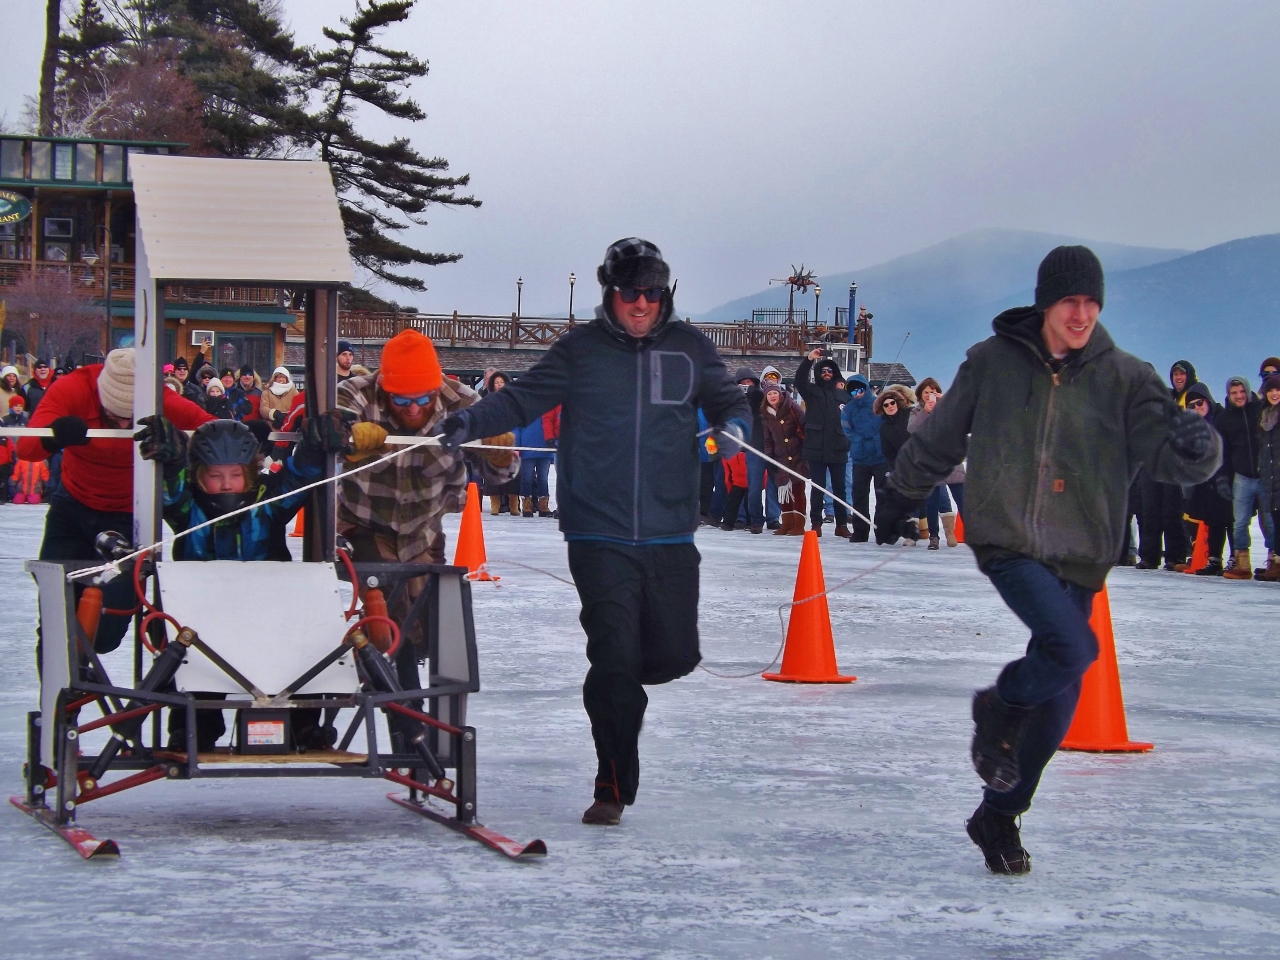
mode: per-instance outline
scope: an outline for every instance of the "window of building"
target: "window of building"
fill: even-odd
[[[136,154],[141,154],[145,153],[144,148],[138,147],[129,147],[127,150],[125,176],[126,182],[131,182],[132,178],[131,171],[129,167],[129,158]]]
[[[75,179],[80,182],[96,182],[96,145],[89,143],[76,144],[75,173]]]
[[[23,157],[23,140],[2,140],[0,144],[0,177],[7,179],[23,179],[25,175]]]
[[[52,144],[44,141],[31,141],[31,165],[30,180],[52,180]]]
[[[54,144],[53,175],[54,180],[72,180],[73,174],[74,144]]]
[[[229,334],[217,333],[215,343],[216,363],[219,369],[229,367],[237,372],[246,363],[253,367],[260,377],[267,376],[274,367],[274,337],[270,334],[265,335],[249,334]]]
[[[102,145],[102,182],[124,182],[124,171],[123,167],[124,153],[123,147],[119,145]]]

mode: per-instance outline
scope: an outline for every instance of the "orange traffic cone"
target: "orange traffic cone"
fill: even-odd
[[[1113,634],[1108,594],[1105,586],[1095,595],[1090,624],[1099,642],[1099,657],[1084,674],[1081,695],[1073,721],[1060,747],[1065,750],[1100,752],[1145,752],[1153,749],[1153,744],[1129,741]]]
[[[1199,521],[1197,533],[1191,558],[1184,573],[1193,574],[1207,566],[1209,558],[1208,535],[1208,526],[1207,522]]]
[[[762,675],[765,680],[807,683],[850,683],[856,680],[856,676],[841,676],[838,671],[817,534],[813,530],[805,532],[793,600],[797,602],[812,597],[818,597],[793,606],[787,632],[781,671],[775,674],[767,673]]]
[[[289,533],[289,537],[293,537],[300,538],[304,536],[304,508],[300,508],[296,516],[295,524],[293,530]]]
[[[472,482],[468,485],[465,504],[459,529],[458,542],[453,563],[454,566],[464,566],[474,575],[473,579],[484,581],[496,581],[501,578],[489,574],[485,568],[487,561],[483,535],[480,506],[480,494],[476,483]]]
[[[964,530],[964,526],[962,516],[958,511],[956,517],[954,532],[955,537],[958,543],[965,543]]]

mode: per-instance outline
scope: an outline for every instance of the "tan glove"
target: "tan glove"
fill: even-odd
[[[353,451],[345,456],[348,462],[358,462],[383,451],[387,433],[386,429],[376,423],[368,422],[357,422],[351,426],[351,436]]]
[[[490,464],[497,468],[502,469],[507,467],[512,463],[515,451],[487,450],[479,451]],[[486,438],[482,441],[485,445],[510,447],[515,445],[515,435],[511,431],[496,437]]]

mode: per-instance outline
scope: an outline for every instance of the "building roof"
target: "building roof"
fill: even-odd
[[[203,158],[136,154],[131,163],[140,242],[144,247],[151,277],[164,281],[216,280],[286,285],[333,285],[352,282],[353,272],[330,169],[324,162]]]

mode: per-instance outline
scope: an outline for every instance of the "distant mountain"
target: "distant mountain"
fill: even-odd
[[[991,229],[969,233],[866,269],[819,277],[824,290],[821,309],[825,319],[829,307],[847,306],[850,281],[858,282],[858,305],[866,304],[874,316],[876,360],[892,361],[902,346],[900,360],[919,378],[930,375],[948,384],[969,345],[990,334],[990,319],[1003,308],[1028,302],[1038,263],[1049,250],[1058,245],[1085,243],[1099,255],[1109,278],[1123,272],[1185,257],[1186,250],[1126,246],[1037,232]],[[786,306],[787,290],[776,286],[730,302],[693,319],[724,322],[749,318],[752,308]],[[797,298],[797,305],[813,309],[812,294]]]

